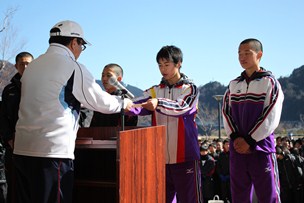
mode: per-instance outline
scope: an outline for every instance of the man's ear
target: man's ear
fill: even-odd
[[[261,60],[263,53],[264,52],[260,51],[257,53],[257,59],[258,57],[259,61]]]
[[[17,65],[15,63],[14,67],[18,70]]]
[[[122,76],[118,76],[117,79],[117,81],[121,82],[122,80]]]
[[[74,50],[75,46],[78,45],[77,39],[75,38],[72,40],[71,40],[67,47],[68,47],[72,50]]]
[[[182,62],[178,62],[176,65],[176,67],[178,67],[180,69],[182,65]]]

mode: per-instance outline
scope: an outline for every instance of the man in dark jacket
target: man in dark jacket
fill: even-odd
[[[23,73],[28,64],[33,60],[33,56],[27,52],[21,52],[16,56],[15,61],[16,62],[15,66],[18,72],[15,75],[11,80],[11,83],[7,85],[4,89],[2,93],[2,107],[0,111],[0,134],[2,143],[5,148],[5,174],[7,182],[8,189],[7,190],[7,202],[13,202],[12,190],[14,178],[13,174],[12,161],[12,156],[14,139],[15,129],[16,123],[18,119],[18,113],[20,100],[21,90],[21,84],[20,80]]]
[[[303,202],[302,195],[302,184],[299,177],[297,177],[296,172],[296,168],[294,164],[295,160],[295,158],[286,147],[281,147],[277,146],[276,149],[276,154],[277,158],[280,184],[280,192],[281,202],[283,203],[287,203],[291,202],[294,203],[298,203]]]
[[[228,138],[223,141],[223,150],[219,155],[219,157],[217,161],[217,167],[216,169],[220,179],[220,183],[221,193],[220,195],[221,199],[224,199],[226,203],[229,201],[230,202],[231,202],[231,198],[230,181],[230,157],[229,148],[230,146]]]
[[[202,189],[203,199],[204,201],[202,202],[209,202],[207,201],[213,199],[214,195],[215,195],[214,190],[214,182],[213,175],[215,171],[215,159],[209,154],[208,153],[208,148],[207,144],[203,143],[200,148],[200,152],[201,156],[200,157],[201,175]]]

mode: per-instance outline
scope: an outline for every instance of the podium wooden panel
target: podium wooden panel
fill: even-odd
[[[117,202],[124,203],[139,203],[144,202],[146,203],[165,202],[165,139],[166,133],[164,125],[144,128],[129,127],[124,131],[119,131],[119,128],[113,127],[105,127],[83,128],[79,129],[75,152],[75,173],[74,198],[73,202],[78,203],[82,202],[99,203],[113,203]]]

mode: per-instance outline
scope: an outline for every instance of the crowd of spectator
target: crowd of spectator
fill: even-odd
[[[284,203],[289,202],[300,203],[304,202],[304,138],[299,138],[295,140],[288,137],[282,137],[278,136],[276,139],[276,153],[278,165],[279,174],[280,182],[280,190],[281,202]]]
[[[201,170],[202,192],[205,203],[213,199],[215,195],[219,196],[221,200],[232,203],[231,198],[230,184],[229,167],[229,139],[215,139],[209,140],[199,140],[201,159]],[[284,137],[278,136],[276,139],[276,151],[279,175],[280,183],[280,194],[282,203],[287,203],[291,202],[296,203],[304,202],[304,149],[304,138],[290,139],[288,136]]]

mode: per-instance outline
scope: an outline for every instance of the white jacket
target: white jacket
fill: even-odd
[[[74,152],[76,135],[78,128],[78,124],[80,105],[92,110],[107,113],[115,113],[120,112],[122,105],[120,97],[113,96],[103,91],[89,72],[84,65],[78,63],[70,50],[66,47],[56,43],[52,43],[45,54],[44,54],[29,64],[22,77],[21,99],[19,113],[19,119],[17,123],[16,130],[14,148],[14,154],[38,157],[65,158],[74,159]]]
[[[182,73],[181,74],[181,78],[175,85],[169,85],[167,81],[163,79],[160,84],[152,87],[145,91],[143,97],[136,98],[135,103],[141,103],[146,101],[151,98],[158,98],[158,104],[155,111],[151,112],[143,108],[134,108],[127,114],[136,115],[143,115],[152,114],[152,126],[165,125],[167,130],[166,137],[166,164],[173,164],[196,160],[200,160],[200,155],[199,146],[197,142],[198,138],[198,131],[195,119],[197,111],[199,92],[195,84]]]

